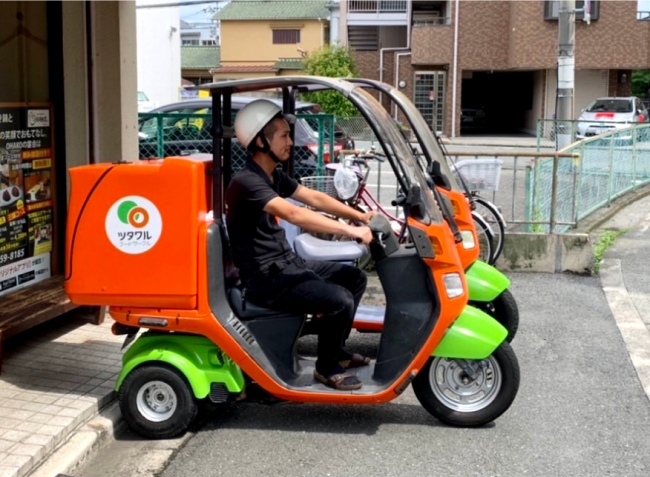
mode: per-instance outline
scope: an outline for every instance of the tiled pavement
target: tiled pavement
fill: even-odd
[[[108,317],[103,325],[98,326],[90,323],[91,317],[78,311],[74,311],[68,314],[20,334],[4,343],[5,350],[2,371],[0,375],[0,477],[21,477],[28,474],[34,469],[71,435],[74,430],[85,423],[114,398],[113,389],[117,374],[121,367],[121,347],[124,337],[114,336],[110,330],[113,321]]]

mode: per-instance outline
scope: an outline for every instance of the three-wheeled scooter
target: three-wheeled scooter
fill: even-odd
[[[510,281],[504,274],[494,267],[478,259],[479,255],[479,243],[468,196],[453,175],[437,139],[418,110],[404,94],[390,85],[375,80],[356,78],[347,80],[360,87],[378,91],[391,100],[407,120],[417,140],[421,152],[415,156],[423,161],[416,161],[421,168],[431,179],[430,186],[439,204],[446,221],[454,234],[458,253],[467,281],[470,304],[490,314],[508,330],[508,341],[512,341],[518,329],[519,321],[519,313],[516,301],[509,289]],[[347,246],[327,244],[327,241],[302,235],[297,237],[294,247],[305,259],[323,259],[343,261],[358,257],[361,252],[352,244]],[[354,328],[360,331],[381,331],[383,313],[374,306],[362,305],[355,319]],[[308,85],[309,90],[323,90],[325,85]]]
[[[440,420],[456,426],[479,426],[497,419],[514,402],[519,386],[519,363],[506,338],[507,330],[484,312],[467,305],[467,285],[453,238],[410,148],[388,114],[368,92],[345,81],[316,77],[278,77],[224,82],[200,86],[210,91],[213,105],[213,154],[217,159],[178,157],[140,161],[96,164],[70,168],[71,186],[66,243],[66,292],[75,304],[108,306],[110,316],[115,320],[114,333],[125,334],[130,342],[140,329],[145,329],[126,351],[116,385],[122,413],[130,428],[149,438],[168,438],[183,433],[193,420],[200,400],[218,404],[246,398],[246,387],[257,386],[279,400],[333,404],[379,404],[399,397],[410,384],[423,407]],[[376,362],[353,370],[365,384],[357,391],[333,390],[313,378],[315,360],[297,356],[296,345],[307,314],[317,314],[319,310],[305,310],[305,314],[291,314],[262,308],[245,299],[233,275],[225,223],[223,194],[230,178],[232,135],[230,103],[232,94],[281,88],[285,112],[292,113],[297,93],[308,84],[323,84],[344,95],[357,107],[375,133],[402,189],[411,243],[398,244],[385,217],[375,216],[370,225],[374,237],[370,247],[387,300],[383,329]]]

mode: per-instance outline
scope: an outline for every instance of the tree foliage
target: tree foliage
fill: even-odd
[[[335,46],[327,45],[309,54],[305,60],[303,70],[307,75],[341,78],[352,78],[358,76],[358,70],[350,50],[348,47],[333,45]],[[324,112],[342,117],[349,117],[358,114],[356,107],[338,92],[329,91],[325,92],[319,92],[302,94],[302,100],[319,104]]]
[[[650,70],[638,70],[632,72],[632,95],[644,98],[650,97]]]

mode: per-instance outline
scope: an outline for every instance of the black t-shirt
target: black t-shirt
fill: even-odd
[[[258,271],[264,271],[274,262],[293,258],[294,254],[287,240],[285,232],[273,215],[266,213],[263,209],[269,201],[277,197],[288,198],[295,192],[298,186],[297,181],[288,176],[278,168],[273,171],[273,183],[262,168],[249,158],[245,167],[233,177],[227,189],[225,198],[226,206],[226,223],[235,266],[239,269],[241,278],[245,281]]]

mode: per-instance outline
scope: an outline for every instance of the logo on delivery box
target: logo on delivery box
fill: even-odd
[[[146,198],[138,196],[129,196],[116,201],[111,207],[107,215],[105,225],[108,238],[117,249],[127,254],[139,254],[150,250],[159,240],[162,230],[162,218],[156,206]]]

